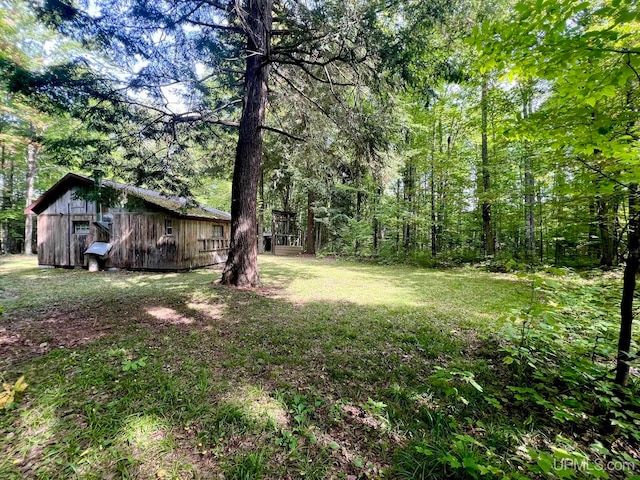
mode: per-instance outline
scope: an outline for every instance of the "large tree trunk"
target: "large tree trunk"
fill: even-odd
[[[629,379],[630,366],[629,362],[631,358],[630,352],[632,336],[632,324],[634,316],[633,306],[636,283],[636,277],[640,264],[640,195],[637,184],[631,184],[629,188],[629,212],[628,235],[628,253],[624,272],[623,291],[621,306],[621,323],[619,337],[615,384],[622,386],[627,386]]]
[[[247,47],[248,57],[246,63],[243,109],[239,130],[232,187],[231,219],[231,237],[229,254],[221,280],[222,284],[240,286],[256,286],[259,282],[257,259],[257,241],[256,202],[258,182],[263,150],[262,128],[264,121],[267,103],[268,66],[273,0],[245,0]]]
[[[26,183],[25,203],[27,208],[33,202],[35,178],[37,171],[37,162],[38,148],[32,141],[28,146],[26,164],[27,162]],[[34,214],[27,214],[25,221],[25,240],[24,251],[25,255],[32,255],[33,253],[32,247],[33,235],[33,224]]]
[[[489,197],[491,189],[491,182],[489,165],[488,144],[487,134],[488,130],[488,84],[486,79],[484,79],[481,88],[481,149],[482,171],[483,198],[482,203],[482,227],[486,255],[491,256],[495,255],[495,240],[491,218],[491,203]]]

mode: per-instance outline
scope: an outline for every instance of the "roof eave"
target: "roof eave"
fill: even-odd
[[[71,186],[69,183],[89,185],[93,184],[93,179],[79,174],[71,173],[67,173],[64,177],[57,182],[45,192],[35,201],[24,210],[24,214],[41,214],[57,197],[61,193]],[[126,185],[108,180],[104,182],[106,185],[138,198],[147,203],[167,213],[183,218],[212,221],[231,221],[231,216],[222,211],[219,216],[215,213],[208,215],[202,215],[186,213],[181,212],[163,205],[161,201],[154,201],[154,199],[135,191],[135,187],[130,188]],[[204,209],[200,205],[199,209]]]
[[[36,200],[27,207],[24,211],[25,214],[40,214],[53,202],[46,203],[51,197],[55,198],[59,190],[63,190],[63,186],[73,180],[86,184],[91,184],[92,180],[84,176],[73,173],[67,173],[66,175],[46,191]]]

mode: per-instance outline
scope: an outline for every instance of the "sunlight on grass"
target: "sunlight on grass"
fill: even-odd
[[[217,320],[221,319],[224,315],[226,310],[225,306],[217,304],[213,304],[202,302],[189,302],[185,304],[188,308],[197,312],[212,320]]]
[[[44,406],[36,406],[25,411],[21,419],[21,427],[24,432],[18,444],[22,455],[25,460],[32,459],[40,453],[42,448],[53,436],[59,424],[59,419],[54,405],[46,405]]]
[[[13,255],[0,255],[0,275],[5,275],[9,273],[16,273],[20,272],[23,273],[33,269],[37,269],[37,256]]]
[[[38,470],[49,461],[46,454],[45,449],[57,441],[55,437],[61,423],[57,406],[62,394],[61,389],[52,389],[43,397],[42,401],[25,406],[21,413],[16,429],[9,432],[0,430],[1,434],[6,435],[5,439],[9,442],[5,449],[4,462],[0,461],[0,470],[12,471],[17,468],[24,473]]]
[[[284,428],[288,427],[289,423],[288,413],[285,405],[281,402],[269,396],[263,389],[252,386],[245,386],[238,389],[229,396],[229,402],[233,405],[238,406],[245,415],[259,425],[267,425],[270,423],[279,428]]]
[[[530,282],[508,275],[496,275],[477,270],[434,270],[264,255],[259,258],[263,287],[239,290],[216,285],[220,270],[199,270],[187,273],[103,272],[92,274],[82,270],[37,270],[35,260],[18,258],[1,264],[0,289],[0,354],[0,373],[12,379],[24,374],[31,385],[20,404],[0,416],[0,449],[9,453],[9,459],[0,459],[0,478],[219,478],[285,478],[298,473],[306,479],[343,478],[394,478],[392,469],[431,464],[432,458],[415,450],[412,444],[434,434],[436,445],[446,446],[458,422],[460,432],[473,412],[487,413],[482,393],[466,383],[433,380],[435,366],[471,371],[484,387],[502,373],[492,336],[505,313],[530,303]],[[499,418],[496,438],[511,448]],[[406,463],[393,457],[399,450],[406,453]],[[469,407],[457,400],[464,395]]]
[[[158,320],[162,323],[176,325],[189,325],[194,323],[194,319],[186,317],[180,314],[172,308],[162,307],[147,307],[145,310],[149,315]]]
[[[404,266],[363,265],[350,262],[300,259],[262,255],[260,260],[262,280],[266,285],[283,286],[288,297],[293,301],[303,304],[314,302],[347,302],[362,306],[419,307],[438,313],[476,317],[480,320],[495,320],[496,316],[508,313],[507,305],[524,298],[526,284],[514,275],[494,274],[479,272],[423,270]]]
[[[119,433],[113,440],[109,440],[106,448],[101,444],[94,443],[79,454],[77,470],[81,477],[85,475],[92,478],[97,472],[102,472],[101,478],[111,477],[108,472],[118,471],[125,473],[127,478],[194,478],[193,474],[196,469],[192,464],[192,458],[176,445],[169,427],[159,418],[149,415],[133,415],[126,420]]]
[[[145,471],[149,474],[154,474],[160,467],[162,463],[162,458],[167,452],[172,450],[173,442],[167,433],[167,426],[162,423],[158,418],[147,415],[130,417],[123,427],[121,432],[116,441],[124,447],[131,450],[133,456],[141,462],[141,474]]]

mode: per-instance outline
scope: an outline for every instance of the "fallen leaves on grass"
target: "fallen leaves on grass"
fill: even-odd
[[[24,379],[24,376],[22,376],[12,385],[8,383],[3,383],[3,390],[0,394],[0,409],[4,409],[10,406],[15,400],[16,394],[20,394],[24,392],[28,386]]]

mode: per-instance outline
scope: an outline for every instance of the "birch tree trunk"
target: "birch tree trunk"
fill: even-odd
[[[34,199],[34,187],[37,170],[37,165],[38,147],[32,142],[28,144],[26,164],[27,162],[26,182],[25,203],[27,208],[33,201]],[[27,214],[25,221],[25,240],[24,251],[25,255],[32,255],[33,226],[34,214]]]

